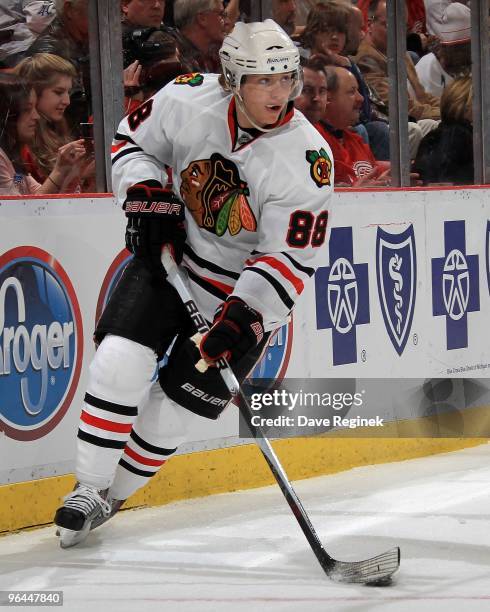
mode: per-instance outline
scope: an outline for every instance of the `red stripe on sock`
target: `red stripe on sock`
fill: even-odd
[[[113,432],[122,433],[130,433],[132,428],[132,424],[119,423],[100,418],[95,416],[91,415],[84,410],[82,410],[81,419],[84,423],[97,427],[104,430]]]
[[[130,457],[134,460],[137,461],[143,465],[150,466],[159,467],[164,464],[167,460],[158,460],[147,458],[139,454],[132,449],[130,447],[126,446],[123,453]]]

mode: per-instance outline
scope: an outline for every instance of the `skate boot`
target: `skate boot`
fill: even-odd
[[[114,516],[119,510],[125,502],[127,500],[120,500],[114,499],[107,495],[107,490],[101,493],[103,497],[105,497],[110,506],[110,513],[106,514],[100,511],[97,516],[93,519],[90,527],[90,531],[100,526],[106,522]]]
[[[92,522],[99,514],[109,517],[111,510],[111,506],[102,496],[100,491],[94,487],[78,484],[72,493],[71,493],[64,498],[64,505],[59,508],[56,512],[54,520],[55,524],[59,527],[60,545],[63,549],[76,545],[85,539],[90,531]]]

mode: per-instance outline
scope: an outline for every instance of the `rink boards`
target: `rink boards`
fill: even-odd
[[[324,248],[324,262],[301,297],[291,323],[280,330],[254,374],[257,378],[336,379],[362,380],[371,398],[362,415],[384,419],[383,427],[332,430],[313,436],[276,441],[275,446],[292,479],[342,470],[357,465],[396,460],[477,444],[488,433],[486,380],[490,366],[489,332],[490,294],[490,206],[488,189],[468,189],[365,191],[336,193],[329,242]],[[76,431],[90,363],[94,350],[91,338],[96,319],[130,255],[123,250],[124,217],[109,196],[21,200],[1,199],[0,289],[0,532],[48,522],[59,499],[71,486]],[[191,439],[132,503],[162,503],[181,498],[262,485],[272,481],[256,447],[239,435],[237,410],[230,407],[217,422],[210,422],[206,430],[192,431]],[[453,379],[443,411],[423,397],[424,382],[433,379]]]

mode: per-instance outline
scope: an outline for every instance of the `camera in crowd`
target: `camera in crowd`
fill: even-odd
[[[123,64],[125,68],[138,59],[142,67],[141,80],[141,89],[158,90],[179,75],[187,71],[177,57],[176,42],[171,33],[155,27],[132,29],[123,34]]]

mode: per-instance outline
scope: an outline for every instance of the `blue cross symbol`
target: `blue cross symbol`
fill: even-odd
[[[458,221],[448,221],[444,223],[445,257],[432,259],[432,284],[433,316],[446,316],[447,350],[466,348],[468,344],[468,313],[480,310],[479,287],[479,268],[478,255],[466,255],[465,220]]]
[[[354,264],[352,227],[332,228],[329,244],[329,254],[330,266],[318,268],[315,277],[317,329],[332,329],[333,357],[333,365],[341,365],[357,362],[356,325],[370,323],[369,300],[368,269],[368,263]]]

